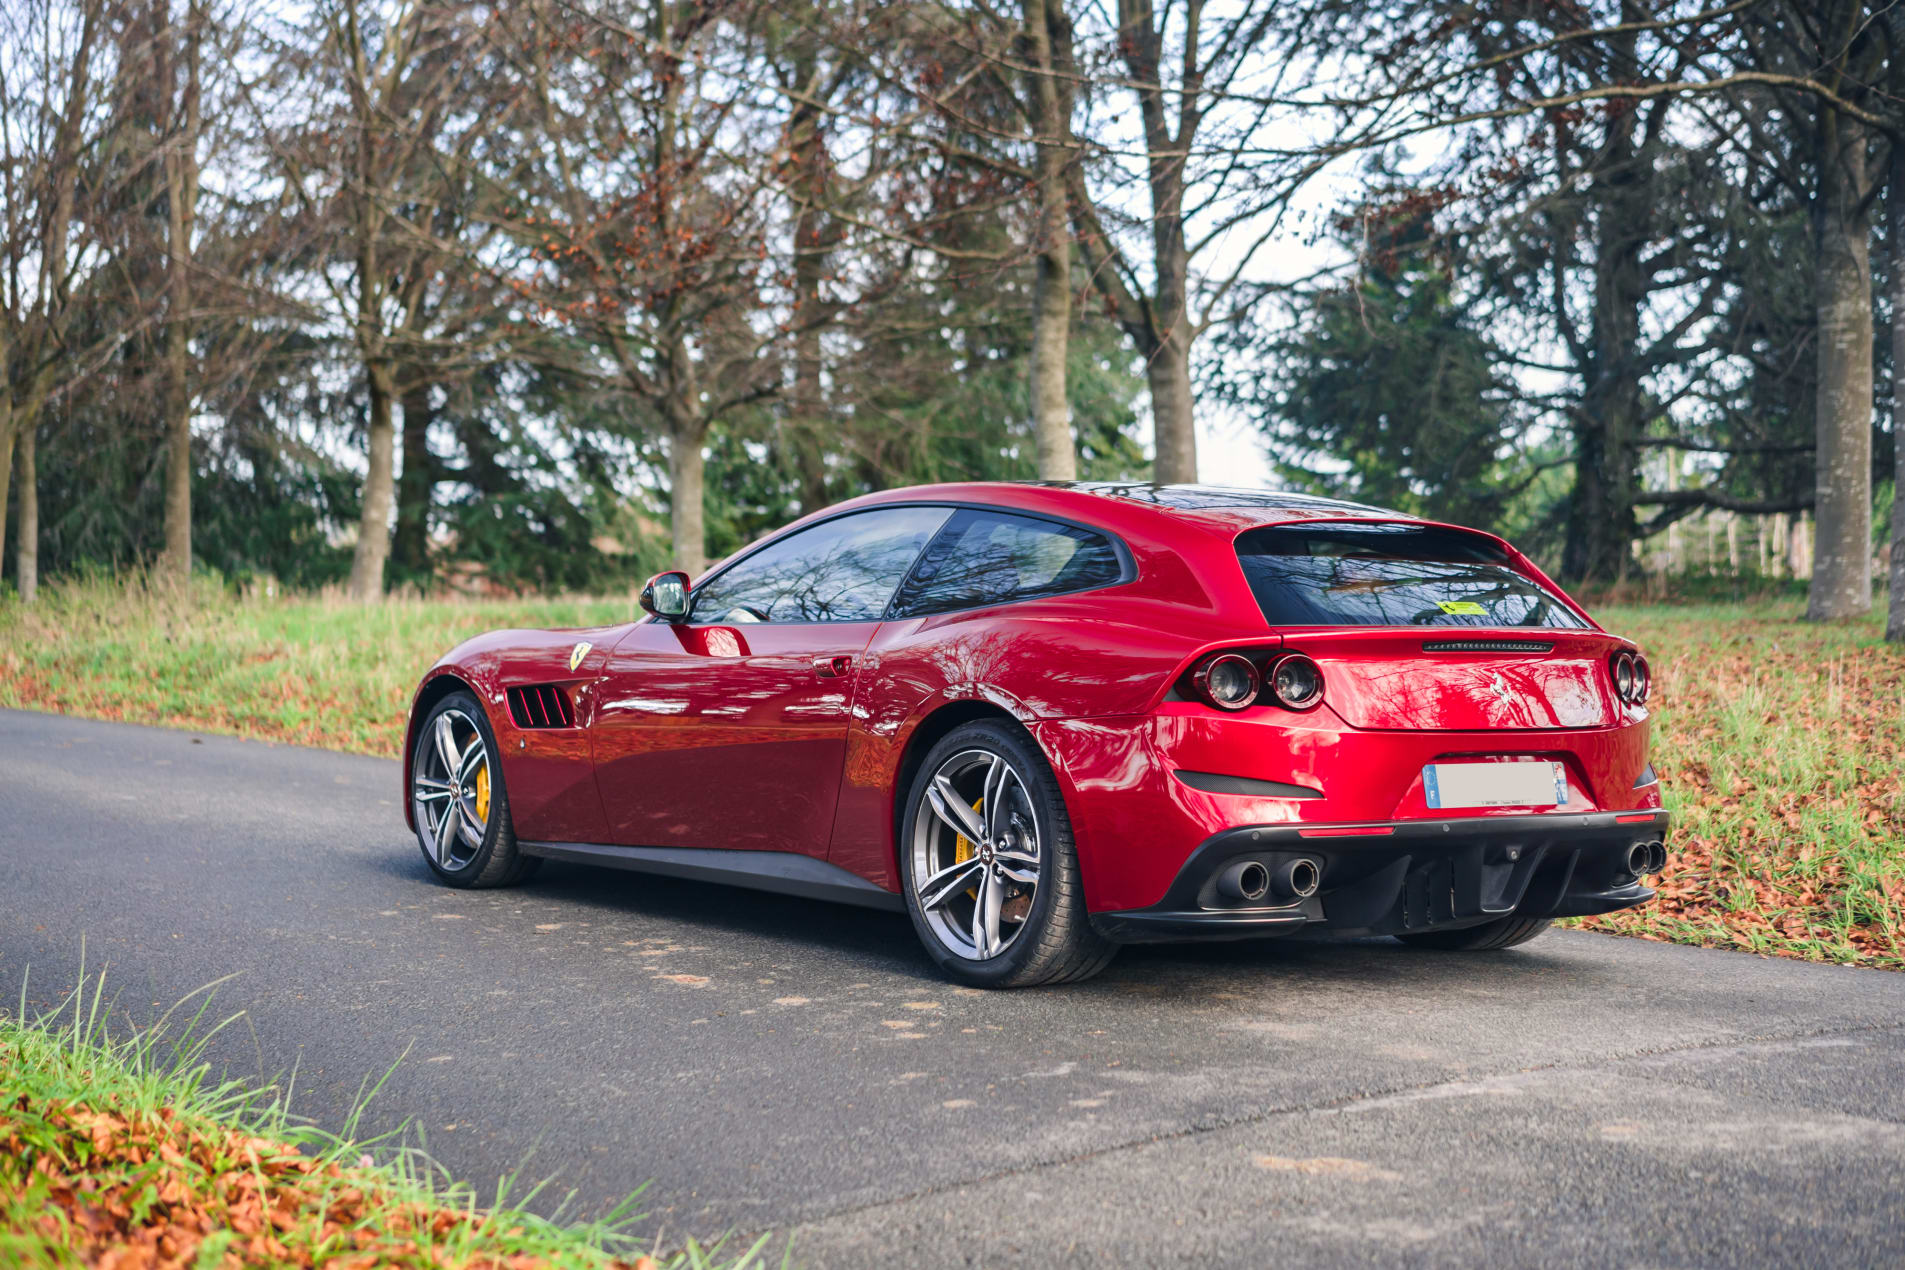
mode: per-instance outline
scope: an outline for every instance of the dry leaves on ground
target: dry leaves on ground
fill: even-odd
[[[81,1263],[107,1270],[171,1270],[197,1266],[322,1266],[337,1270],[401,1267],[476,1270],[545,1270],[548,1258],[510,1250],[512,1230],[499,1230],[486,1211],[426,1207],[394,1199],[374,1172],[314,1161],[287,1144],[188,1121],[169,1110],[144,1111],[43,1100],[0,1088],[0,1190],[15,1218],[38,1209],[28,1231]],[[627,1270],[655,1270],[657,1263],[646,1256],[630,1261],[595,1260],[595,1264]]]

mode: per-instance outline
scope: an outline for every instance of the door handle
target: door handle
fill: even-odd
[[[847,675],[853,670],[853,658],[849,655],[842,654],[815,658],[812,663],[815,674],[820,678],[839,678]]]

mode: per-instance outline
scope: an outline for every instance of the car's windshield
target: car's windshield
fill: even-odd
[[[1266,620],[1273,626],[1368,625],[1584,627],[1583,620],[1548,590],[1514,568],[1500,548],[1485,537],[1431,526],[1400,523],[1306,523],[1257,528],[1236,540],[1240,564]]]

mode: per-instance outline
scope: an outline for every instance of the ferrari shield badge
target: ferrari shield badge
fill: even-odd
[[[569,668],[572,672],[576,670],[592,647],[591,643],[586,641],[575,644],[571,652],[569,660]]]

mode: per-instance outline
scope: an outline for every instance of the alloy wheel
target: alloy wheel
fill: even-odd
[[[931,775],[922,804],[915,813],[911,847],[915,898],[926,923],[947,950],[966,960],[984,961],[1004,953],[1028,926],[1042,875],[1044,849],[1026,780],[1003,755],[976,747],[950,755]]]
[[[461,710],[447,708],[433,717],[430,736],[419,740],[412,781],[413,806],[426,850],[441,869],[454,870],[466,867],[484,842],[490,813],[491,775],[487,750],[477,724]]]

